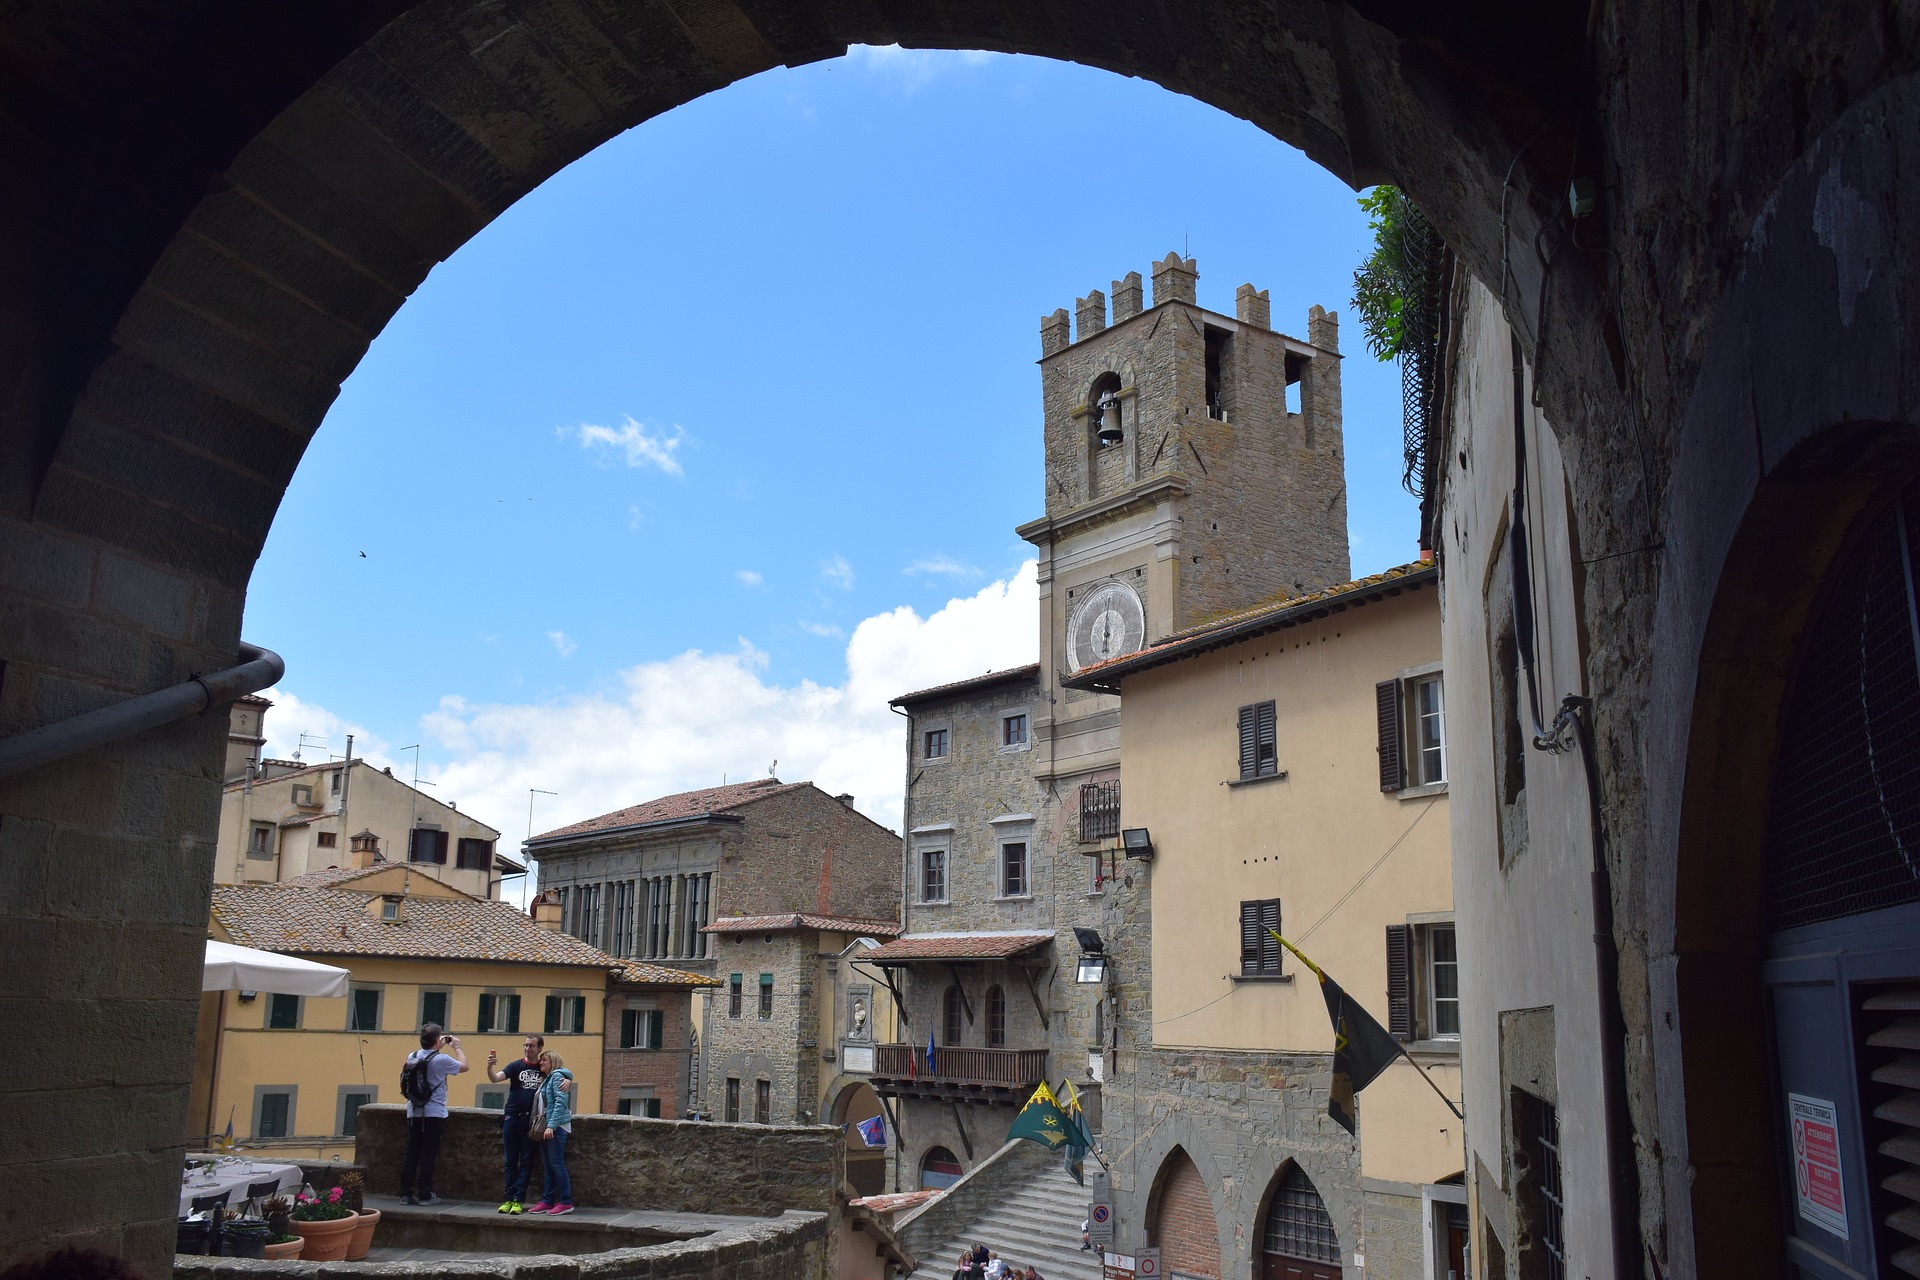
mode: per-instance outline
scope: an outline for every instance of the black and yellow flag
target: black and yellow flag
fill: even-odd
[[[1058,1150],[1069,1143],[1083,1147],[1092,1146],[1082,1124],[1063,1110],[1047,1084],[1043,1081],[1018,1114],[1008,1133],[1008,1139],[1026,1139],[1042,1143],[1051,1149]]]
[[[1399,1042],[1333,980],[1276,931],[1269,930],[1279,943],[1299,959],[1318,979],[1336,1037],[1328,1109],[1329,1115],[1351,1133],[1356,1133],[1355,1095],[1376,1079],[1401,1053]]]

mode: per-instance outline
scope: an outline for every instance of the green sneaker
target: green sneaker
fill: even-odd
[[[525,1207],[522,1202],[516,1201],[510,1201],[504,1211],[511,1215],[520,1215],[525,1213]]]
[[[516,1207],[513,1201],[510,1200],[502,1203],[496,1211],[501,1214],[510,1214],[515,1212]]]

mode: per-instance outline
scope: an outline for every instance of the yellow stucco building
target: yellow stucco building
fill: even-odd
[[[504,902],[475,898],[400,863],[313,872],[279,884],[215,884],[208,933],[214,939],[343,966],[352,974],[347,997],[324,999],[239,991],[203,995],[194,1090],[188,1124],[193,1145],[231,1129],[237,1144],[292,1158],[352,1158],[358,1106],[399,1100],[399,1072],[423,1022],[438,1022],[461,1040],[472,1069],[448,1082],[451,1106],[501,1106],[506,1086],[489,1083],[483,1069],[489,1048],[505,1063],[520,1056],[524,1032],[540,1031],[576,1074],[581,1098],[601,1097],[606,992],[615,959]]]
[[[1223,616],[1067,678],[1068,688],[1121,694],[1122,837],[1112,843],[1150,856],[1116,859],[1130,883],[1143,879],[1149,906],[1104,930],[1118,980],[1134,990],[1146,971],[1149,999],[1109,1002],[1105,1145],[1113,1162],[1119,1221],[1139,1223],[1169,1273],[1239,1280],[1284,1276],[1442,1277],[1463,1272],[1463,1125],[1440,1095],[1459,1100],[1460,1001],[1455,953],[1437,573],[1423,561],[1370,578]],[[1333,1122],[1326,1107],[1334,1036],[1319,983],[1266,932],[1273,927],[1293,941],[1410,1050],[1359,1095],[1357,1135]]]

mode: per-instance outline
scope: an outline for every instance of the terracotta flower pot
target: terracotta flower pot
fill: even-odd
[[[355,1225],[348,1248],[345,1255],[346,1260],[359,1260],[365,1258],[369,1251],[375,1227],[381,1218],[381,1211],[361,1209],[354,1220]]]
[[[303,1239],[302,1259],[308,1261],[332,1261],[344,1259],[352,1239],[352,1234],[358,1224],[358,1216],[350,1214],[340,1219],[321,1221],[306,1221],[295,1219],[291,1224],[294,1230]]]
[[[305,1242],[303,1238],[281,1243],[270,1242],[264,1247],[263,1256],[266,1260],[291,1260],[300,1258]]]

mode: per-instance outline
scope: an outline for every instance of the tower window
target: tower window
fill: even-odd
[[[1228,331],[1208,325],[1205,329],[1205,388],[1207,413],[1210,418],[1223,421],[1226,417],[1228,357],[1230,336]]]

